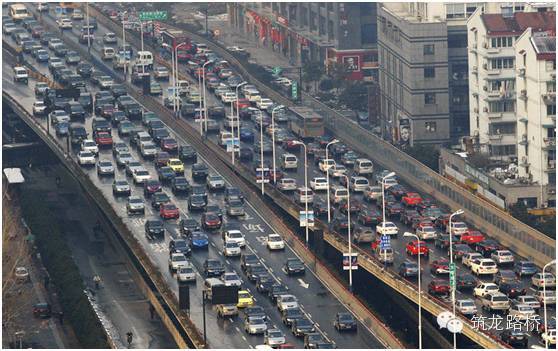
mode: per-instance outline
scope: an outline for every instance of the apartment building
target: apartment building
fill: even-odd
[[[505,11],[501,13],[483,13],[482,9],[477,9],[467,22],[468,34],[470,131],[476,150],[489,155],[491,159],[503,162],[516,162],[518,154],[518,140],[518,134],[522,137],[523,133],[518,133],[518,106],[524,98],[518,91],[517,84],[516,41],[530,27],[532,33],[541,32],[555,32],[555,12],[551,11],[543,12],[517,12]]]
[[[515,42],[516,82],[517,99],[516,103],[517,113],[517,151],[519,171],[519,175],[528,179],[538,184],[542,187],[548,184],[555,185],[556,175],[556,40],[555,33],[535,32],[529,27]]]
[[[228,4],[229,22],[232,28],[252,39],[258,41],[260,45],[288,58],[297,66],[305,62],[319,62],[325,65],[332,62],[344,64],[351,72],[348,79],[355,80],[377,80],[377,69],[378,69],[376,12],[377,4],[373,2],[352,3],[348,2],[265,2],[247,3],[237,2]]]

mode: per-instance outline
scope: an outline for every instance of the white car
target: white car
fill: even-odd
[[[437,237],[437,233],[434,227],[432,226],[418,226],[416,230],[416,234],[418,235],[421,240],[436,239]]]
[[[262,110],[264,110],[273,105],[274,104],[272,100],[268,98],[260,98],[256,103],[256,107]]]
[[[463,222],[452,222],[452,233],[456,236],[460,237],[462,235],[467,233],[469,229],[468,229],[467,225]],[[448,227],[448,234],[449,232],[449,225]]]
[[[73,24],[71,20],[71,19],[63,17],[63,18],[58,19],[56,22],[58,25],[59,29],[71,29],[73,28]]]
[[[244,247],[246,243],[245,242],[245,238],[241,231],[237,230],[227,230],[224,234],[224,241],[225,243],[229,242],[233,242],[237,243],[240,247]]]
[[[95,165],[96,162],[95,155],[89,151],[79,151],[77,155],[78,161],[79,164],[83,166],[84,165]]]
[[[234,272],[227,272],[229,273],[224,273],[221,277],[221,279],[225,285],[226,286],[235,286],[239,287],[242,285],[242,281],[238,275]]]
[[[284,344],[286,341],[284,333],[279,329],[268,329],[265,334],[264,338],[264,342],[266,346],[267,345],[271,347],[278,346]]]
[[[547,273],[537,273],[532,276],[531,280],[533,285],[541,289],[546,286],[546,288],[551,288],[556,287],[556,280],[555,276],[551,273],[545,272]]]
[[[494,260],[486,258],[481,258],[483,259],[476,259],[471,262],[471,272],[477,275],[482,275],[495,274],[498,272],[498,268]]]
[[[285,248],[285,244],[282,238],[279,234],[269,234],[267,238],[267,248],[270,250],[282,250]]]
[[[327,170],[333,167],[335,167],[336,163],[335,160],[331,159],[322,159],[321,161],[320,159],[319,166],[318,164],[320,171],[321,171],[325,173]]]
[[[283,178],[278,181],[277,188],[281,191],[293,191],[297,189],[297,184],[295,179],[291,178]]]
[[[196,273],[192,267],[192,266],[189,265],[185,266],[179,266],[176,272],[176,277],[179,283],[180,282],[189,282],[196,281]]]
[[[146,181],[151,179],[152,178],[148,171],[144,168],[137,168],[139,169],[135,169],[133,173],[133,179],[135,184],[142,184]]]
[[[523,296],[518,296],[515,301],[517,304],[526,305],[527,305],[537,310],[541,307],[541,304],[534,296],[530,295],[521,295]]]
[[[68,113],[63,110],[56,110],[51,112],[50,111],[49,117],[52,125],[55,125],[62,122],[67,122],[69,123],[71,119]]]
[[[521,320],[525,320],[534,318],[537,314],[535,310],[530,306],[528,305],[517,304],[511,306],[508,312],[508,315],[513,316],[509,318],[512,318]]]
[[[241,254],[241,248],[239,244],[238,243],[229,241],[230,242],[225,243],[223,247],[223,253],[225,257],[231,257],[240,256]]]
[[[545,331],[545,332],[541,334],[541,339],[542,337],[543,342],[548,342],[548,344],[552,345],[556,345],[556,329],[550,329],[552,330]]]
[[[230,103],[236,101],[236,94],[233,92],[227,92],[221,95],[221,101],[226,104],[226,103]]]
[[[459,312],[465,315],[473,315],[477,314],[478,311],[476,306],[473,300],[471,299],[462,299],[456,301],[456,307]]]
[[[378,235],[397,235],[398,233],[398,227],[392,222],[380,222],[376,227],[376,231]]]
[[[329,172],[331,177],[335,178],[339,178],[347,174],[347,169],[344,165],[338,164],[337,164],[330,168],[329,167]]]
[[[84,19],[84,15],[81,9],[74,9],[73,14],[72,12],[71,18],[74,20],[82,20]]]
[[[328,182],[327,184],[327,179],[323,177],[314,177],[310,182],[310,188],[315,191],[323,190],[327,190]]]
[[[474,288],[473,292],[473,296],[478,297],[484,297],[485,295],[499,291],[499,286],[494,283],[481,283]]]
[[[471,253],[466,253],[466,254],[462,256],[462,264],[465,266],[470,268],[471,266],[471,262],[477,259],[481,259],[484,258],[482,254],[475,252]]]
[[[514,261],[514,257],[512,253],[508,250],[497,250],[491,254],[491,258],[498,264],[504,264],[513,263]]]
[[[99,150],[97,145],[93,140],[89,139],[86,139],[82,141],[81,146],[81,150],[84,151],[88,151],[96,155],[98,154]]]
[[[33,115],[43,115],[46,111],[47,107],[45,103],[42,101],[38,101],[40,100],[33,102]]]
[[[177,271],[179,267],[185,267],[189,266],[189,264],[184,254],[182,253],[172,253],[169,258],[168,262],[169,268],[172,271]]]
[[[288,294],[284,294],[286,295],[280,295],[277,299],[277,306],[278,308],[281,312],[286,309],[294,308],[298,308],[299,306],[298,300],[294,295]]]
[[[547,305],[556,304],[556,291],[547,289],[548,290],[540,289],[542,290],[537,290],[535,293],[535,298],[542,304],[546,303]]]

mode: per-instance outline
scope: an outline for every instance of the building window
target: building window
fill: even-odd
[[[554,81],[548,81],[546,85],[547,85],[547,89],[546,87],[547,92],[552,93],[552,92],[556,92],[556,82]]]
[[[493,80],[489,81],[489,91],[491,92],[495,92],[510,93],[514,91],[515,91],[515,80],[513,79],[507,79],[505,80]]]
[[[555,104],[553,105],[547,105],[547,116],[555,116],[556,114],[556,106]]]
[[[503,101],[489,102],[489,112],[493,113],[504,112],[515,112],[515,101],[513,100],[501,100]]]
[[[463,3],[457,3],[453,4],[446,4],[446,18],[449,19],[454,19],[465,18],[465,8]]]
[[[452,96],[452,100],[451,100],[453,105],[463,105],[468,103],[468,94],[464,93],[460,94],[453,94]]]
[[[376,44],[377,42],[377,28],[376,23],[372,23],[374,24],[363,24],[361,27],[361,38],[362,44]]]
[[[479,5],[474,3],[466,3],[466,14],[467,18],[472,15]]]
[[[513,69],[515,64],[515,59],[513,58],[499,58],[497,59],[491,59],[490,62],[490,68],[493,69]]]
[[[427,106],[428,105],[436,104],[436,97],[435,93],[425,93],[424,96],[424,102]]]
[[[437,128],[437,123],[435,122],[425,122],[425,129],[426,131],[431,133],[435,133]]]
[[[493,37],[495,38],[491,38],[491,46],[492,48],[511,47],[513,46],[513,37]]]
[[[516,123],[495,123],[489,125],[489,134],[492,135],[515,135],[516,131]]]
[[[516,145],[490,145],[491,153],[492,156],[515,156],[516,154]]]
[[[328,12],[329,11],[333,11],[333,4],[331,2],[327,2],[326,4]]]
[[[556,69],[556,61],[554,60],[547,60],[546,63],[546,71],[555,71]]]
[[[434,78],[435,76],[435,68],[433,67],[425,67],[424,70],[424,78]]]
[[[423,54],[426,55],[434,55],[435,53],[435,48],[434,44],[425,44],[423,47]]]
[[[325,23],[326,19],[322,16],[319,16],[319,35],[324,35],[325,33]]]
[[[378,62],[378,54],[375,52],[371,52],[373,53],[367,53],[363,55],[363,62],[367,62],[371,63],[374,62],[374,63]]]
[[[468,41],[467,34],[448,34],[448,48],[466,48],[468,43],[466,42]]]
[[[334,30],[334,25],[333,21],[329,20],[328,22],[328,26],[327,30],[328,34],[328,38],[329,40],[333,40],[335,39]]]
[[[360,4],[360,14],[363,16],[369,16],[375,14],[375,8],[376,4],[372,2],[363,2],[361,3]]]
[[[387,21],[385,17],[380,17],[380,22],[381,30],[384,34],[386,31],[386,21]]]

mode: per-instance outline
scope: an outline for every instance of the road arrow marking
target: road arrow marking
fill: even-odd
[[[309,287],[309,284],[305,282],[300,278],[299,277],[298,281],[300,285],[306,289],[310,288]]]

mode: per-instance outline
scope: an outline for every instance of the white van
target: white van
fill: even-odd
[[[189,82],[185,80],[178,80],[177,83],[177,87],[179,95],[182,96],[187,95],[189,91]]]
[[[349,188],[354,192],[363,192],[368,188],[369,184],[369,183],[368,179],[360,176],[354,177],[354,176],[350,178]]]
[[[23,20],[30,16],[29,12],[24,4],[18,3],[20,4],[13,4],[9,6],[9,14],[13,21],[16,22]]]
[[[202,43],[198,43],[196,44],[197,52],[198,53],[205,53],[206,50],[208,50],[208,48],[206,44]]]
[[[376,248],[375,252],[377,257],[380,262],[390,264],[394,262],[394,253],[392,248],[382,249],[380,245],[379,244]]]
[[[101,56],[103,60],[111,60],[115,57],[116,53],[114,48],[110,47],[103,47],[102,50]]]
[[[360,176],[367,175],[372,175],[373,173],[373,164],[370,160],[362,158],[360,158],[355,160],[354,166],[354,170],[356,174]]]
[[[260,92],[258,90],[254,89],[246,89],[244,93],[245,98],[250,102],[254,102],[254,103],[260,100],[261,98]]]
[[[286,153],[281,156],[281,165],[282,169],[286,170],[289,169],[297,169],[298,165],[298,160],[296,156],[292,154],[288,153]]]
[[[346,188],[336,185],[334,185],[330,187],[330,199],[333,204],[338,204],[343,201],[347,201],[349,197],[349,193],[348,193]]]
[[[236,94],[233,92],[225,92],[225,93],[221,95],[221,99],[223,103],[230,103],[236,101]]]
[[[134,64],[142,66],[146,66],[150,69],[154,68],[153,67],[153,56],[151,52],[149,51],[138,51],[136,57]]]
[[[309,188],[303,187],[299,187],[296,191],[295,195],[295,199],[299,204],[312,203],[313,203],[314,195],[313,191]]]
[[[219,145],[224,146],[228,145],[227,144],[227,142],[231,141],[233,138],[233,136],[231,132],[223,131],[221,131],[219,137]]]
[[[224,126],[230,128],[238,128],[239,126],[239,121],[236,117],[235,115],[229,115],[231,114],[227,115],[226,114],[224,121]]]

